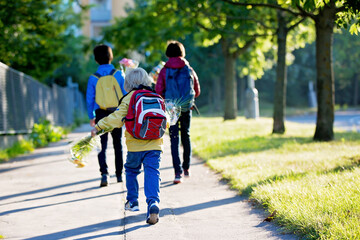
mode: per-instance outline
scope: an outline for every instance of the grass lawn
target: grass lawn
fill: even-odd
[[[312,138],[315,130],[315,126],[286,122],[286,133],[282,135],[271,135],[272,129],[272,118],[263,118],[256,120],[247,120],[240,117],[236,120],[226,121],[219,117],[209,118],[194,117],[192,121],[191,134],[194,154],[206,160],[209,166],[222,174],[239,193],[246,195],[264,205],[271,212],[276,211],[275,220],[286,229],[308,239],[360,239],[360,133],[335,132],[335,141],[329,142],[314,142]]]

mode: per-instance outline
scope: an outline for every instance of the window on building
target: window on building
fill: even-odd
[[[91,22],[108,22],[112,19],[111,8],[111,0],[91,0],[89,4],[96,5],[90,9],[90,16]]]

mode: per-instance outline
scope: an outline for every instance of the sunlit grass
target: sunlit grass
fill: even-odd
[[[337,140],[330,142],[314,142],[312,138],[316,127],[309,125],[286,123],[287,132],[283,135],[272,135],[272,119],[247,120],[243,118],[226,122],[221,118],[193,118],[191,133],[194,153],[206,160],[210,167],[222,174],[238,192],[247,195],[266,205],[270,211],[277,211],[276,220],[292,231],[310,238],[335,239],[358,239],[360,235],[360,199],[359,187],[360,183],[360,134],[339,132],[335,134]],[[330,222],[331,218],[337,219]]]
[[[273,182],[262,185],[255,188],[252,197],[269,207],[270,212],[276,210],[278,214],[277,219],[281,224],[286,226],[289,230],[303,234],[315,239],[360,239],[360,168],[354,168],[350,170],[320,174],[310,174],[304,177],[297,179],[288,178],[281,181]]]

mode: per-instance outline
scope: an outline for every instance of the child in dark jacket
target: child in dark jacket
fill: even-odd
[[[182,173],[186,177],[190,176],[191,149],[190,132],[190,125],[192,114],[192,110],[187,108],[183,109],[177,123],[169,128],[171,144],[171,151],[175,176],[174,183],[177,184],[182,182]],[[189,82],[180,82],[180,80],[175,77],[175,81],[178,81],[177,89],[181,90],[190,84],[191,89],[194,93],[194,99],[200,95],[200,86],[196,72],[194,71],[185,58],[185,49],[182,43],[175,41],[170,41],[167,46],[166,53],[168,60],[160,72],[157,81],[155,88],[156,92],[166,99],[168,94],[166,93],[175,91],[175,89],[169,88],[170,84],[168,76],[169,76],[169,72],[175,69],[179,69],[188,68],[190,72]],[[179,130],[181,134],[181,141],[184,150],[183,157],[183,163],[181,164],[179,153]]]

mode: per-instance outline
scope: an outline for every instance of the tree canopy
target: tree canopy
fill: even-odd
[[[67,60],[67,56],[61,51],[65,48],[66,39],[74,37],[74,29],[72,26],[80,24],[80,19],[78,15],[74,13],[72,4],[75,0],[69,0],[65,1],[61,0],[37,1],[27,0],[14,0],[12,1],[0,0],[0,61],[18,70],[26,73],[40,80],[42,80],[58,66]]]

